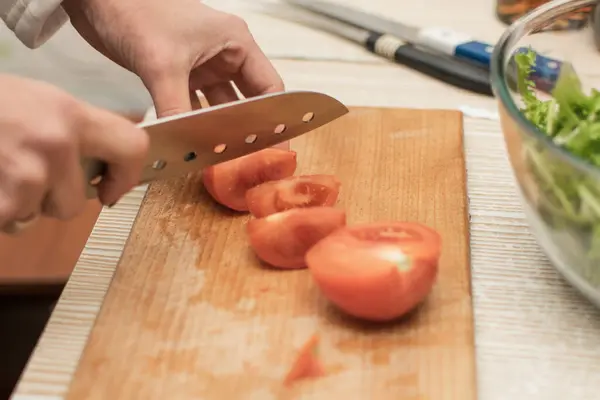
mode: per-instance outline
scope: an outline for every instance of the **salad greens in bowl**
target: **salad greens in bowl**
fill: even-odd
[[[600,308],[600,91],[592,88],[588,90],[568,59],[549,58],[542,46],[555,46],[559,39],[565,44],[565,35],[571,35],[573,43],[582,41],[582,32],[560,34],[543,32],[544,27],[576,10],[597,4],[595,0],[555,0],[536,9],[510,26],[495,46],[492,60],[491,81],[498,103],[501,124],[510,159],[529,224],[538,242],[552,263],[568,281]],[[590,36],[589,54],[597,52]]]

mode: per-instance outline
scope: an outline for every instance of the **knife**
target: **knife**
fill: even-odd
[[[481,66],[487,69],[490,68],[493,45],[472,39],[469,35],[441,27],[423,28],[414,27],[376,15],[338,4],[319,0],[283,0],[288,3],[373,32],[391,35],[414,45],[425,48]],[[538,89],[550,92],[559,78],[562,62],[536,53],[535,67],[533,69],[531,79],[535,81]],[[529,52],[530,48],[518,48],[516,52]]]
[[[313,12],[279,4],[269,4],[266,8],[261,7],[260,12],[277,17],[286,19],[334,34],[350,41],[361,45],[371,52],[408,67],[449,84],[477,93],[492,96],[492,92],[489,77],[489,72],[484,69],[441,54],[435,54],[419,49],[392,36],[378,33],[359,28],[341,21],[334,20]]]
[[[311,91],[288,91],[283,93],[268,94],[145,122],[138,124],[149,135],[150,145],[142,175],[139,184],[176,177],[255,152],[262,150],[314,130],[348,113],[347,107],[337,100],[325,94]],[[83,159],[82,164],[88,184],[87,189],[88,198],[96,197],[96,187],[101,181],[107,170],[107,164],[101,160],[91,159]]]

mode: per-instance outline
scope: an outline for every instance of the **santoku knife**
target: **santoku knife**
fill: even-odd
[[[138,125],[146,131],[150,140],[150,146],[140,184],[156,180],[180,176],[226,161],[274,146],[322,126],[348,113],[347,107],[337,100],[325,94],[308,91],[288,91],[250,98],[142,123]],[[96,197],[95,185],[99,183],[106,171],[107,165],[102,160],[84,159],[82,163],[88,183],[88,198]]]

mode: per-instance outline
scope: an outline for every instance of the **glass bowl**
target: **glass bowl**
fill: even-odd
[[[498,104],[501,125],[510,160],[528,223],[539,244],[551,262],[567,280],[600,308],[600,124],[596,141],[587,127],[571,129],[569,123],[557,125],[556,103],[560,96],[554,88],[576,87],[573,73],[579,79],[582,91],[587,95],[594,87],[600,90],[600,55],[595,45],[591,26],[581,31],[563,32],[544,31],[552,22],[584,7],[595,6],[596,0],[555,0],[538,8],[514,22],[504,33],[494,48],[491,69],[491,81]],[[524,55],[549,57],[563,64],[549,63],[544,70],[538,70],[536,76],[525,74],[533,93],[542,101],[553,100],[547,104],[551,112],[540,118],[540,107],[527,109],[528,99],[523,89],[523,79],[519,79],[518,71]],[[555,132],[557,126],[563,126],[561,133],[553,137],[545,132]],[[582,155],[581,151],[597,155],[595,159]],[[553,76],[560,76],[558,83],[552,80]],[[600,120],[600,101],[596,120]],[[563,112],[570,112],[567,107],[562,107]]]

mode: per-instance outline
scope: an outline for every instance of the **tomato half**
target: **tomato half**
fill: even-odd
[[[305,268],[305,256],[307,251],[318,242],[334,231],[346,225],[346,216],[344,211],[328,207],[312,207],[287,210],[279,213],[272,214],[264,218],[252,219],[247,223],[247,230],[250,246],[258,258],[274,267],[289,269]]]
[[[205,168],[202,176],[204,185],[209,194],[219,203],[233,210],[244,211],[248,210],[245,197],[247,190],[266,181],[282,179],[293,175],[297,167],[296,152],[273,148],[269,148],[251,154]]]
[[[264,217],[274,213],[283,211],[294,208],[298,208],[322,206],[330,207],[335,205],[339,194],[341,183],[334,175],[304,175],[302,176],[292,176],[281,180],[265,182],[251,189],[246,192],[246,203],[250,212],[257,218]]]
[[[393,222],[364,224],[345,227],[331,234],[311,248],[306,255],[306,263],[317,285],[329,300],[347,313],[356,317],[376,321],[384,321],[396,319],[407,313],[424,300],[431,290],[437,277],[438,269],[438,261],[441,255],[441,236],[434,230],[421,224],[408,222]]]

